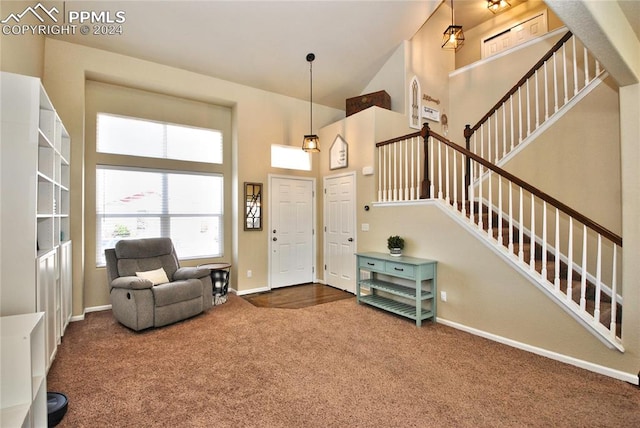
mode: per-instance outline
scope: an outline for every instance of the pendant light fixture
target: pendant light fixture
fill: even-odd
[[[453,0],[451,0],[451,11],[452,16],[451,25],[447,28],[443,34],[443,39],[442,48],[457,51],[463,44],[465,39],[462,27],[454,24],[454,13]]]
[[[505,0],[487,0],[487,7],[492,13],[496,14],[503,11],[511,6],[509,2]]]
[[[304,136],[304,139],[302,145],[302,149],[307,152],[319,152],[319,137],[312,133],[313,126],[312,121],[312,112],[313,108],[312,95],[313,88],[312,84],[313,80],[312,73],[312,63],[316,56],[312,53],[308,53],[306,59],[310,65],[310,130],[309,134]]]

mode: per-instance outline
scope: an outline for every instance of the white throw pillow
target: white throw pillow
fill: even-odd
[[[136,276],[149,280],[155,285],[161,284],[170,282],[163,268],[160,268],[155,270],[143,272],[136,272]]]

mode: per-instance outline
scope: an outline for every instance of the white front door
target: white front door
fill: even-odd
[[[324,251],[325,269],[324,273],[326,284],[351,292],[355,294],[355,233],[356,214],[355,209],[355,173],[325,178],[324,187],[324,220],[325,242]]]
[[[314,215],[313,206],[313,195],[314,179],[270,177],[270,274],[270,284],[272,288],[312,282],[314,272],[313,247],[314,243],[313,236]]]

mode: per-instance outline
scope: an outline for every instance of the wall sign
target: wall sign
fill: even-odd
[[[422,110],[422,117],[432,121],[439,122],[440,120],[440,111],[423,105]]]
[[[348,145],[346,141],[339,135],[337,135],[330,149],[330,170],[348,167]]]
[[[434,98],[429,95],[425,94],[423,94],[423,98],[422,99],[426,101],[430,101],[435,103],[438,105],[440,104],[440,100]]]

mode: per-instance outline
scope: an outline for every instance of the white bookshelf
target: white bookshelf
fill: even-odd
[[[0,75],[0,137],[2,152],[0,174],[1,247],[0,294],[0,317],[44,311],[45,349],[47,356],[47,369],[52,361],[71,314],[70,195],[70,137],[39,79],[32,77],[3,72]]]
[[[39,312],[5,317],[0,317],[0,338],[3,345],[0,349],[0,368],[2,381],[0,385],[0,427],[42,427],[47,426],[45,331],[44,313]]]

